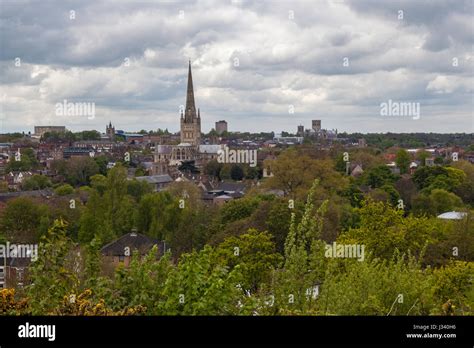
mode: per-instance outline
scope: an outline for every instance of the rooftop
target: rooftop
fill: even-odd
[[[166,247],[165,242],[160,242],[147,236],[138,233],[132,232],[126,234],[106,245],[101,249],[101,253],[106,256],[125,256],[125,251],[128,247],[131,253],[134,250],[138,250],[141,255],[147,254],[154,245],[158,245],[158,253],[162,256]]]
[[[165,175],[161,175],[143,176],[135,177],[136,180],[148,182],[150,184],[155,184],[171,182],[174,180],[167,174],[163,174]]]
[[[460,220],[467,216],[467,213],[463,212],[460,212],[452,211],[450,212],[446,212],[441,214],[437,216],[437,218],[449,220]]]

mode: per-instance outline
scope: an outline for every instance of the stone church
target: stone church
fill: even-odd
[[[193,161],[196,167],[202,167],[208,160],[217,159],[218,151],[222,148],[221,145],[205,145],[201,144],[201,121],[200,110],[196,108],[195,104],[193,83],[191,67],[191,62],[189,62],[186,101],[185,109],[180,111],[180,143],[177,145],[156,145],[154,157],[154,174],[169,174],[185,161]]]

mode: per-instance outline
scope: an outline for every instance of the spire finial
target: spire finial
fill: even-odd
[[[185,114],[185,119],[187,122],[191,122],[196,116],[196,111],[194,99],[193,83],[192,79],[191,64],[191,60],[189,60],[188,78],[187,89],[186,103]]]

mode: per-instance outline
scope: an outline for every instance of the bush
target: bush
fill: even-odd
[[[63,196],[68,195],[74,193],[74,189],[71,185],[67,184],[65,184],[60,186],[55,189],[55,193],[60,196]]]

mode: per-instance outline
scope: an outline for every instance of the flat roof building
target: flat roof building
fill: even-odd
[[[228,126],[226,121],[224,120],[220,120],[215,123],[215,128],[216,132],[220,135],[224,132],[227,132],[228,130]]]
[[[40,137],[49,132],[64,133],[66,132],[66,127],[64,126],[35,126],[34,129],[34,135]]]

